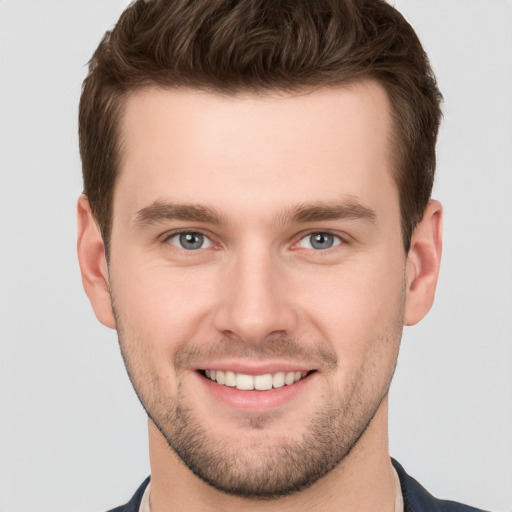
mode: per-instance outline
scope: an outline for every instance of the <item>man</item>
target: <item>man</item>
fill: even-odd
[[[80,103],[80,141],[85,191],[78,204],[78,250],[84,285],[99,321],[117,331],[128,374],[149,419],[149,440],[152,475],[122,510],[359,510],[363,511],[476,510],[463,505],[436,500],[389,458],[387,439],[387,395],[398,356],[402,327],[420,322],[432,305],[441,257],[442,210],[439,203],[430,199],[435,167],[435,144],[440,117],[440,94],[418,38],[399,13],[383,1],[187,1],[139,0],[128,8],[94,53]]]

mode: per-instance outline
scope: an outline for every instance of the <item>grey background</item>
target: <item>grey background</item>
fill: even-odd
[[[98,324],[82,290],[75,251],[75,204],[81,185],[76,129],[77,105],[86,63],[104,31],[112,25],[127,2],[123,0],[0,0],[0,247],[0,512],[69,512],[102,511],[126,501],[149,472],[146,420],[127,379],[118,350],[115,333]],[[417,30],[431,59],[445,97],[445,120],[440,134],[438,177],[434,196],[445,204],[445,250],[436,303],[430,315],[417,327],[407,328],[390,401],[391,452],[431,493],[497,511],[512,511],[512,99],[512,3],[508,0],[403,0],[395,3]]]

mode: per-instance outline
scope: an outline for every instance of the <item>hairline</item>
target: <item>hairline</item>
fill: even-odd
[[[350,88],[358,84],[366,82],[375,82],[380,86],[386,95],[390,118],[390,128],[388,136],[388,154],[391,176],[398,193],[400,212],[400,222],[404,251],[408,252],[410,244],[410,239],[416,224],[411,225],[411,232],[407,233],[407,228],[402,210],[403,206],[403,200],[400,185],[400,176],[406,172],[401,140],[403,136],[400,129],[400,122],[398,110],[393,104],[392,97],[385,80],[370,73],[344,78],[329,83],[325,83],[314,86],[305,83],[287,87],[256,85],[248,85],[236,87],[219,87],[213,83],[191,84],[167,84],[148,79],[146,83],[123,87],[123,91],[118,90],[114,100],[115,106],[115,113],[113,125],[114,141],[114,178],[110,196],[104,199],[109,201],[107,212],[107,223],[99,228],[104,242],[107,259],[109,259],[115,196],[120,170],[123,165],[126,152],[126,145],[121,132],[122,121],[126,113],[126,106],[130,97],[148,90],[175,91],[184,91],[202,93],[214,96],[221,96],[229,98],[246,97],[264,98],[281,94],[285,96],[294,95],[306,95],[317,91],[330,90],[337,88]]]

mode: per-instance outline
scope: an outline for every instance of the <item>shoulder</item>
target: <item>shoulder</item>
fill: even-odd
[[[396,460],[391,460],[397,472],[399,477],[404,500],[404,512],[486,512],[476,508],[456,502],[438,499],[433,496],[420,484],[413,478],[407,474],[401,465]]]
[[[137,490],[129,502],[125,504],[110,510],[107,512],[138,512],[140,505],[142,497],[146,488],[150,481],[150,477],[148,477],[141,485]]]
[[[397,461],[391,460],[395,468],[399,477],[404,500],[404,512],[487,512],[482,510],[459,503],[451,501],[437,499],[433,496],[418,482],[406,473],[402,466]],[[150,480],[149,476],[137,490],[129,502],[124,505],[115,508],[107,512],[138,512],[143,494]]]

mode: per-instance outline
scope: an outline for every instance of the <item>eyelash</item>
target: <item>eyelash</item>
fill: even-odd
[[[317,249],[313,252],[321,253],[325,253],[330,249],[334,249],[339,246],[345,244],[346,242],[344,238],[338,234],[327,230],[321,230],[319,231],[310,231],[305,234],[298,239],[294,246],[298,245],[304,240],[311,239],[313,236],[318,235],[329,236],[333,238],[333,245],[329,247],[322,249]],[[316,249],[313,247],[307,247],[307,249]],[[311,246],[311,242],[308,244]]]
[[[188,254],[193,253],[202,249],[208,249],[219,245],[214,242],[210,236],[201,230],[182,229],[167,233],[162,237],[165,244],[171,245],[176,249]],[[292,244],[292,249],[300,249],[299,245],[302,241],[315,235],[326,235],[335,238],[333,246],[323,249],[316,249],[312,247],[308,247],[307,250],[312,250],[316,253],[320,254],[324,254],[331,251],[329,250],[334,250],[341,245],[345,245],[348,243],[345,237],[328,230],[317,230],[313,231],[309,231],[301,234],[297,241]],[[209,245],[206,247],[200,247],[196,249],[186,249],[170,242],[171,239],[183,234],[198,235],[202,236],[205,240],[209,241]]]
[[[200,230],[183,229],[173,231],[164,235],[163,239],[163,243],[170,245],[172,245],[175,249],[180,250],[186,253],[191,253],[195,252],[200,249],[209,248],[216,245],[211,236],[207,235],[207,234]],[[191,249],[186,249],[170,242],[171,239],[180,235],[187,235],[185,234],[196,235],[201,235],[206,240],[210,242],[210,245],[207,247],[201,247],[195,250]]]

